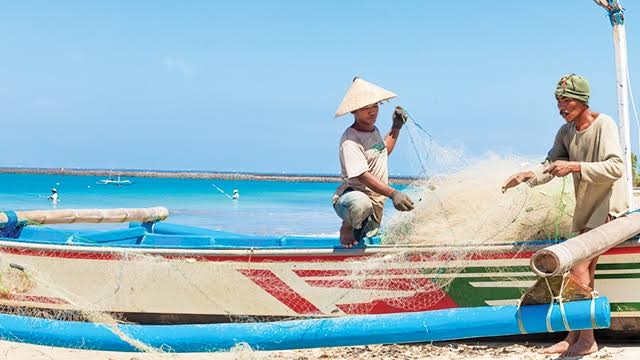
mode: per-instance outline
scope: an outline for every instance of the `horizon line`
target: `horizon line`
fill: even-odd
[[[306,173],[284,173],[257,172],[253,173],[247,172],[243,172],[188,170],[128,169],[73,168],[19,167],[0,167],[0,174],[18,174],[51,175],[92,176],[118,176],[152,178],[206,179],[241,180],[279,181],[300,182],[341,182],[343,178],[338,174]],[[397,184],[407,184],[420,178],[419,177],[390,175],[388,178]]]

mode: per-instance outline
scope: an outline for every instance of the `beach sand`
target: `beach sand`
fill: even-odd
[[[558,356],[538,354],[538,351],[547,344],[541,343],[517,344],[513,343],[483,342],[443,342],[435,344],[397,345],[383,345],[331,348],[321,348],[301,350],[262,352],[248,350],[240,348],[236,351],[227,353],[215,353],[161,354],[110,352],[68,349],[0,341],[0,359],[49,360],[70,359],[83,360],[95,359],[116,360],[165,360],[174,359],[178,360],[229,359],[295,359],[300,360],[323,359],[371,359],[390,360],[413,359],[507,359],[512,360],[521,359],[536,360],[560,358]],[[573,358],[590,359],[640,359],[640,344],[603,343],[598,352],[589,356]]]

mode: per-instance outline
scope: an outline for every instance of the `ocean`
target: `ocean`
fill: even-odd
[[[38,210],[55,208],[48,198],[52,188],[56,188],[60,196],[56,209],[86,208],[109,208],[165,206],[171,211],[167,222],[241,233],[265,235],[336,235],[341,222],[331,206],[331,198],[339,183],[257,181],[245,180],[213,180],[162,178],[131,178],[133,185],[118,186],[96,184],[105,177],[57,175],[0,174],[0,202],[3,210]],[[124,227],[121,225],[74,224],[62,226],[85,229]],[[232,200],[219,191],[216,186],[231,196],[234,189],[238,189],[241,197],[237,200]],[[388,204],[387,209],[394,208]]]

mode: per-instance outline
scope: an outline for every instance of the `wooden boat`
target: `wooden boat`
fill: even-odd
[[[122,180],[120,175],[119,174],[115,180],[111,176],[107,179],[103,179],[98,181],[97,184],[102,185],[111,185],[120,186],[127,185],[131,185],[134,183],[130,180],[126,179]]]
[[[499,244],[470,249],[447,249],[425,246],[383,246],[378,238],[369,239],[365,247],[348,249],[341,247],[337,237],[316,238],[295,236],[252,236],[160,222],[130,223],[129,228],[99,232],[60,230],[38,226],[5,226],[0,243],[0,264],[2,279],[0,302],[6,312],[51,314],[55,316],[86,318],[86,312],[104,312],[129,321],[144,324],[169,324],[235,322],[286,319],[335,317],[358,314],[386,314],[454,308],[515,304],[536,279],[529,266],[529,257],[537,250],[549,245],[548,241],[511,244]],[[596,288],[610,299],[613,326],[622,329],[640,316],[640,293],[634,291],[640,284],[640,246],[636,237],[601,255],[596,274]],[[105,218],[104,211],[101,216],[93,216],[93,222],[125,220],[125,216]],[[67,223],[76,210],[55,210],[43,212],[65,214]],[[456,260],[441,255],[452,251],[465,254]],[[141,209],[120,210],[130,215]]]

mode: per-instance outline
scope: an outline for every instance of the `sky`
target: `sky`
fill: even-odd
[[[344,129],[354,121],[350,115],[335,119],[334,113],[355,75],[400,94],[398,98],[382,106],[377,124],[382,133],[389,130],[394,105],[402,105],[439,143],[463,148],[467,157],[480,157],[489,152],[544,158],[563,119],[557,113],[553,91],[560,75],[579,72],[590,80],[592,89],[591,108],[617,117],[614,52],[611,26],[604,10],[590,0],[536,1],[459,0],[455,1],[165,1],[22,1],[0,1],[0,115],[2,131],[0,166],[192,170],[285,173],[339,174],[338,142]],[[640,83],[639,67],[640,5],[627,0],[626,23],[632,86]],[[410,139],[402,134],[389,164],[391,175],[413,175],[416,171]]]

